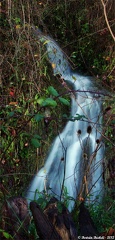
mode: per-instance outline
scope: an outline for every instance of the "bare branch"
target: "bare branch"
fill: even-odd
[[[115,42],[115,38],[110,26],[107,16],[106,7],[106,5],[103,0],[101,0],[102,6],[103,4],[104,15],[105,19],[108,29],[109,30],[112,37]]]

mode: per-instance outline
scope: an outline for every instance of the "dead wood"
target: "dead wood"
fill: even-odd
[[[50,239],[55,240],[53,239],[72,240],[77,240],[77,232],[76,227],[72,219],[71,215],[68,210],[64,205],[61,205],[61,213],[59,210],[58,203],[59,203],[57,199],[53,197],[49,202],[44,211],[44,213],[37,204],[38,203],[32,202],[30,204],[30,209],[31,209],[34,220],[38,235],[43,239]]]
[[[79,220],[80,232],[81,236],[88,237],[99,236],[99,234],[90,215],[89,211],[85,206],[83,201],[80,205]]]
[[[30,218],[28,210],[28,204],[26,199],[22,197],[12,197],[5,201],[5,202],[2,209],[2,229],[6,232],[10,234],[13,238],[13,239],[18,240],[27,240],[28,231],[28,227],[30,222]],[[2,237],[1,235],[1,239],[4,239],[3,235]]]
[[[32,213],[34,220],[36,228],[38,235],[41,239],[48,240],[48,239],[53,240],[62,240],[62,238],[60,237],[52,223],[49,221],[47,217],[42,211],[36,202],[31,202],[30,205],[30,209],[32,212]]]
[[[67,208],[62,204],[61,205],[61,211],[58,204],[59,202],[54,196],[49,202],[44,211],[44,212],[55,227],[56,230],[59,234],[63,240],[76,240],[77,238],[77,232],[76,227],[74,223],[71,215]]]

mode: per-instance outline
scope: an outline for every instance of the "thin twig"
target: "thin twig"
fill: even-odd
[[[106,7],[106,5],[103,0],[101,0],[102,6],[103,4],[104,15],[105,19],[108,29],[109,30],[112,37],[115,42],[115,38],[110,26],[107,16]]]

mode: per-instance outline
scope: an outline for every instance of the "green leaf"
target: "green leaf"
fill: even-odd
[[[3,232],[3,236],[7,239],[13,239],[9,233],[5,232]]]
[[[50,86],[48,88],[48,92],[54,96],[57,97],[59,95],[57,91],[54,87]]]
[[[63,114],[62,117],[68,119],[68,118],[67,114]]]
[[[111,123],[114,124],[115,124],[115,120],[112,120]]]
[[[39,95],[37,93],[35,96],[35,100],[38,100],[39,99]]]
[[[7,136],[9,134],[8,127],[2,126],[1,124],[0,128]]]
[[[84,115],[82,115],[76,114],[75,119],[75,120],[79,120],[84,118],[87,119]]]
[[[65,105],[70,106],[70,102],[64,98],[60,97],[59,98],[60,102],[64,104]]]
[[[72,58],[76,58],[77,54],[77,52],[73,52],[71,56]]]
[[[36,99],[36,102],[41,105],[43,104],[41,103],[43,103],[45,99],[42,97],[38,99]]]
[[[76,116],[70,116],[69,120],[74,122],[74,121],[78,120],[77,121],[82,119],[83,121],[83,118],[88,119],[83,115],[76,114]]]
[[[24,132],[23,131],[20,135],[20,136],[25,137],[30,137],[30,133]]]
[[[31,144],[36,148],[40,147],[41,145],[39,141],[37,140],[39,139],[33,138],[31,140]]]
[[[62,211],[63,207],[61,202],[57,202],[57,208],[60,214],[61,212],[62,214]]]
[[[50,42],[50,40],[46,40],[43,44],[44,45]]]
[[[44,37],[41,37],[40,40],[42,42],[44,42]]]
[[[77,115],[73,118],[76,120],[78,120],[82,119],[82,115],[76,114]]]
[[[74,80],[75,82],[77,79],[73,74],[72,76],[72,77]]]
[[[39,139],[40,141],[41,138],[42,137],[37,134],[36,134],[32,136],[34,137],[33,138]]]
[[[51,98],[49,98],[45,99],[45,100],[42,104],[42,106],[47,106],[56,107],[57,106],[57,102]]]
[[[0,228],[0,232],[2,232],[4,237],[7,239],[13,239],[13,237],[8,233],[1,229]]]
[[[44,118],[44,116],[38,113],[34,116],[34,119],[38,122]]]
[[[13,117],[14,113],[14,111],[10,112],[8,114],[9,117]]]

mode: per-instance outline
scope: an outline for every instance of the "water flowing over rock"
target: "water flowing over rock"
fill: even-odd
[[[68,195],[75,199],[79,196],[83,196],[84,197],[89,194],[90,196],[90,201],[96,201],[96,198],[102,194],[103,184],[103,180],[102,176],[103,170],[104,144],[103,144],[101,135],[102,133],[102,114],[101,109],[103,94],[101,94],[99,89],[95,85],[95,83],[90,77],[82,76],[78,74],[72,70],[67,59],[65,55],[56,42],[49,37],[44,35],[38,31],[35,30],[35,33],[39,40],[43,42],[47,50],[47,54],[49,62],[55,66],[53,69],[54,75],[59,74],[66,83],[71,83],[75,92],[74,97],[71,98],[71,114],[72,118],[68,122],[61,134],[57,136],[53,144],[49,155],[47,159],[43,168],[36,175],[31,183],[27,193],[27,197],[29,201],[34,199],[36,188],[40,192],[47,189],[48,193],[55,195],[55,193],[59,200],[63,197],[62,186],[67,187]],[[70,200],[69,209],[71,210],[74,205],[74,201]],[[38,197],[36,193],[36,200]]]

